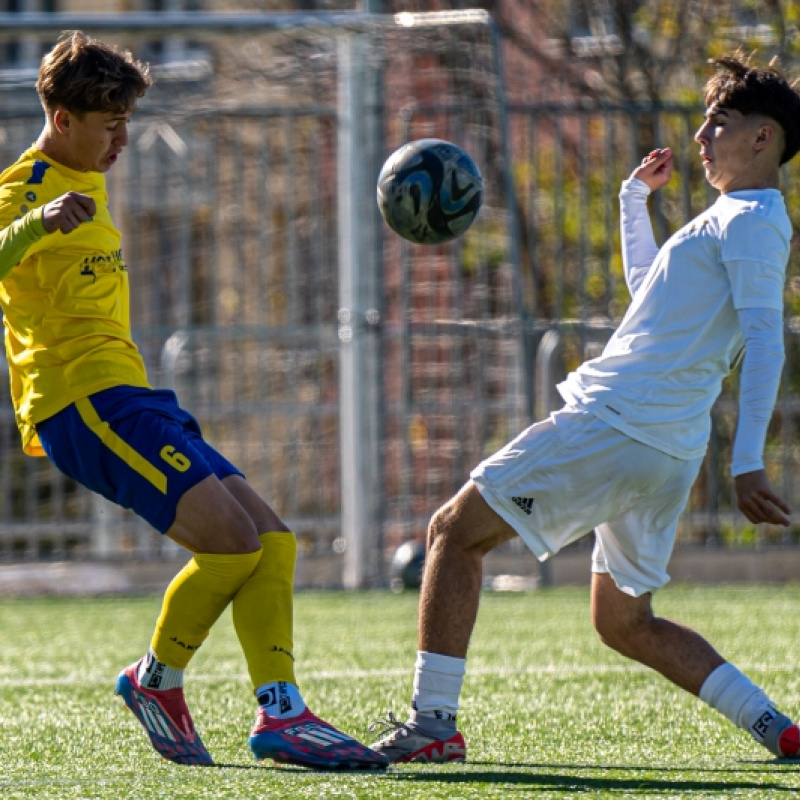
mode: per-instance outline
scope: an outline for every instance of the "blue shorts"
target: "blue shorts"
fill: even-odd
[[[199,425],[192,415],[180,408],[174,392],[135,387],[118,386],[94,394],[76,402],[36,426],[39,439],[50,460],[64,473],[86,487],[125,508],[131,509],[163,534],[174,522],[178,502],[187,491],[212,474],[221,479],[242,473],[203,440]]]

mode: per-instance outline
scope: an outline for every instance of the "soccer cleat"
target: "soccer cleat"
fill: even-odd
[[[789,759],[800,759],[800,727],[796,724],[791,724],[783,730],[777,738],[778,749],[780,753],[779,757]]]
[[[409,723],[401,723],[390,711],[387,719],[371,725],[370,730],[378,733],[382,738],[371,746],[376,752],[384,754],[391,763],[427,762],[434,763],[463,762],[466,758],[466,745],[463,735],[457,730],[449,738],[443,739],[428,735]]]
[[[257,759],[269,758],[278,763],[290,764],[317,769],[350,770],[386,769],[388,761],[384,755],[375,752],[316,716],[307,709],[297,716],[286,719],[269,717],[264,708],[259,708],[257,718],[249,740],[250,748]]]
[[[122,670],[118,677],[116,691],[144,728],[153,747],[163,758],[179,764],[203,766],[213,765],[213,761],[196,731],[181,688],[170,689],[156,692],[143,688],[138,681],[139,661]]]

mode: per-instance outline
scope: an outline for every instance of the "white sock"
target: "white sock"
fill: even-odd
[[[465,659],[433,653],[418,651],[413,686],[412,707],[418,715],[444,720],[455,720],[458,710],[459,700],[466,668]]]
[[[158,660],[154,652],[150,650],[140,664],[138,669],[137,678],[141,686],[150,690],[160,691],[182,687],[184,670],[170,667]]]
[[[775,705],[761,688],[756,685],[733,665],[726,662],[712,672],[703,684],[699,693],[700,699],[727,717],[734,725],[750,733],[758,742],[763,744],[766,731],[770,723],[775,717]]]
[[[280,681],[260,685],[255,693],[259,703],[270,717],[283,719],[295,717],[305,711],[306,705],[297,687],[291,683]]]

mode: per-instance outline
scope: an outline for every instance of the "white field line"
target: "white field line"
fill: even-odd
[[[582,675],[609,675],[635,672],[644,673],[652,671],[639,664],[621,664],[617,665],[547,665],[520,667],[494,667],[484,666],[468,667],[467,678],[484,676],[503,677],[526,675],[533,677],[544,676],[568,677]],[[108,674],[83,674],[79,676],[51,677],[0,677],[0,688],[89,685],[106,683],[110,680]],[[314,680],[375,679],[412,676],[413,672],[413,663],[406,667],[369,670],[352,669],[346,670],[320,670],[300,673],[303,680]],[[208,673],[202,674],[192,674],[187,683],[206,684],[229,680],[249,681],[249,676],[244,672],[223,674]],[[740,670],[751,673],[796,672],[796,664],[752,663],[737,665]]]
[[[78,787],[86,785],[90,785],[95,789],[111,785],[116,786],[120,779],[110,778],[99,778],[95,776],[88,776],[84,778],[60,779],[53,778],[27,779],[6,779],[0,778],[0,788],[12,789],[17,788],[46,787],[50,788],[59,787]],[[166,783],[177,783],[183,780],[179,775],[168,775],[163,772],[157,776],[159,786]],[[82,796],[77,800],[88,800],[98,796],[94,794]]]

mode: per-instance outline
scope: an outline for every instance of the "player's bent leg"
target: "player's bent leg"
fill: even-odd
[[[270,683],[285,682],[296,685],[293,649],[293,601],[297,546],[295,536],[241,476],[234,475],[224,479],[224,485],[246,510],[259,531],[261,557],[255,569],[235,594],[231,606],[234,627],[246,659],[254,691]]]
[[[651,667],[680,687],[695,695],[728,718],[733,724],[745,731],[778,758],[800,758],[800,728],[778,710],[765,692],[719,654],[706,640],[693,630],[653,615],[650,594],[632,597],[620,591],[609,574],[595,573],[592,579],[592,614],[594,626],[605,643],[625,656]]]
[[[253,572],[237,591],[231,603],[232,618],[236,634],[245,656],[254,691],[267,684],[284,681],[295,685],[293,627],[293,587],[297,549],[294,533],[286,531],[274,531],[261,534],[262,549],[260,558]]]
[[[652,595],[647,593],[634,597],[619,590],[610,574],[596,573],[592,575],[591,608],[593,625],[604,643],[624,656],[648,666],[690,693],[697,695],[704,680],[712,670],[724,663],[723,657],[702,637],[693,630],[653,614],[651,605]]]
[[[490,508],[473,482],[469,481],[456,496],[435,513],[429,526],[425,564],[420,597],[419,650],[461,658],[465,658],[477,615],[482,581],[483,558],[488,552],[517,535],[513,528]]]
[[[486,553],[518,534],[488,505],[473,482],[469,481],[455,497],[435,513],[429,526],[426,557],[419,605],[419,648],[415,670],[412,712],[407,722],[400,723],[390,714],[379,732],[381,738],[371,747],[393,762],[425,761],[434,762],[464,761],[466,757],[466,746],[463,735],[456,729],[456,718],[465,669],[465,658],[477,615],[482,581],[482,562]]]
[[[167,589],[151,646],[162,662],[179,669],[184,668],[206,637],[211,628],[235,595],[255,570],[261,558],[261,545],[253,523],[245,511],[215,476],[210,476],[185,493],[178,504],[176,518],[166,534],[196,554],[175,578]]]
[[[151,642],[151,650],[159,674],[152,674],[142,683],[143,670],[138,662],[122,671],[117,682],[117,692],[144,728],[154,748],[164,757],[177,763],[192,764],[211,764],[211,759],[195,729],[183,696],[182,673],[212,627],[238,590],[254,571],[261,557],[261,548],[252,522],[245,512],[216,477],[210,476],[187,491],[178,502],[175,521],[166,533],[191,550],[206,549],[210,552],[197,552],[173,580],[165,593],[161,611]],[[176,685],[167,688],[160,679],[164,673],[174,676]]]
[[[314,769],[345,770],[384,769],[388,764],[388,760],[318,717],[307,708],[296,684],[293,649],[293,586],[297,549],[294,535],[240,475],[230,475],[223,480],[224,485],[242,506],[260,531],[261,557],[254,571],[237,592],[231,604],[234,626],[246,659],[251,680],[259,705],[256,721],[250,735],[250,747],[255,757]]]
[[[261,555],[259,551],[248,554],[196,554],[168,587],[151,644],[151,651],[160,669],[180,676],[235,592],[253,571]],[[158,687],[158,677],[144,686],[140,680],[141,667],[138,662],[124,669],[118,678],[116,690],[144,728],[153,746],[163,757],[176,763],[205,765],[213,762],[195,729],[180,686],[167,689]]]

